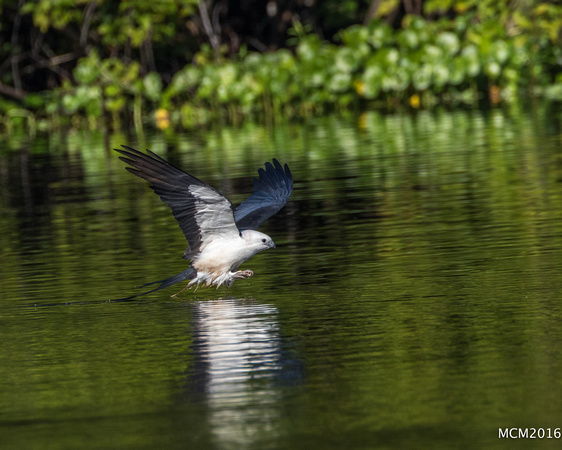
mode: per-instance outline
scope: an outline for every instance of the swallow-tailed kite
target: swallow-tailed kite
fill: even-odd
[[[122,155],[120,159],[131,166],[125,168],[130,172],[150,182],[153,190],[170,208],[188,242],[188,247],[183,257],[190,260],[189,268],[173,277],[144,285],[160,283],[157,288],[139,295],[147,294],[167,287],[185,280],[190,280],[185,289],[202,284],[230,287],[236,279],[241,279],[253,276],[252,270],[237,270],[240,265],[260,251],[275,247],[273,240],[267,235],[256,230],[260,224],[279,211],[286,203],[293,190],[293,179],[287,164],[283,166],[274,158],[273,163],[265,162],[265,169],[258,169],[259,178],[253,179],[253,194],[235,209],[229,200],[212,187],[191,175],[179,169],[148,149],[146,154],[123,145],[124,150],[114,149]]]

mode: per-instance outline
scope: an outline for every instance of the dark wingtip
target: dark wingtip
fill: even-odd
[[[276,170],[282,173],[284,172],[287,177],[292,180],[292,175],[290,170],[288,164],[281,165],[281,163],[275,158],[274,157],[272,161]],[[266,167],[267,165],[269,163],[266,163]]]
[[[121,147],[123,148],[121,149],[114,148],[113,150],[117,152],[122,154],[131,153],[140,153],[139,151],[133,148],[122,144]]]
[[[260,167],[258,170],[259,179],[254,179],[254,186],[255,190],[259,186],[265,190],[271,190],[275,185],[284,186],[290,190],[292,190],[293,184],[293,178],[287,163],[283,167],[281,164],[276,158],[272,158],[272,162],[265,162],[264,165],[265,169]]]

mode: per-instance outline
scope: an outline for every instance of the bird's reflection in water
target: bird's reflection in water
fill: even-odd
[[[247,299],[222,299],[214,301],[194,302],[193,356],[195,360],[188,389],[193,397],[203,401],[208,414],[207,421],[217,444],[249,444],[263,432],[272,437],[280,417],[283,386],[301,383],[303,379],[303,365],[282,340],[276,307]]]

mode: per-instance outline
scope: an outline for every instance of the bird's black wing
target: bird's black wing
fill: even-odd
[[[145,154],[134,149],[123,145],[124,150],[114,149],[123,155],[120,159],[131,166],[126,168],[129,172],[150,182],[153,190],[171,209],[188,242],[189,250],[183,255],[187,258],[194,258],[208,243],[217,238],[227,238],[239,236],[240,232],[235,223],[231,202],[212,187],[177,168],[159,156],[149,150]]]
[[[266,220],[280,210],[286,203],[293,190],[293,181],[291,173],[286,163],[283,168],[280,163],[275,159],[273,159],[273,165],[267,161],[265,164],[265,169],[258,169],[259,178],[254,178],[253,183],[253,194],[237,207],[234,213],[236,224],[240,230],[251,229],[255,230]]]

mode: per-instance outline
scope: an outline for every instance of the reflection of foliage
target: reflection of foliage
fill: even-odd
[[[178,123],[189,127],[220,117],[235,121],[243,117],[267,117],[306,115],[373,102],[391,108],[407,105],[414,108],[430,106],[435,103],[476,103],[488,98],[493,102],[512,99],[521,90],[561,97],[560,86],[562,7],[554,3],[532,0],[525,3],[467,0],[389,1],[357,2],[325,2],[317,10],[328,16],[332,25],[346,18],[374,17],[367,24],[348,27],[336,33],[332,42],[321,40],[317,21],[309,18],[302,23],[294,20],[286,39],[294,51],[284,49],[262,53],[249,52],[243,44],[229,59],[219,23],[222,2],[215,2],[215,8],[202,8],[203,1],[170,2],[139,0],[116,3],[103,0],[78,2],[42,0],[32,3],[23,2],[15,20],[23,23],[31,17],[39,38],[26,53],[22,48],[30,44],[13,29],[11,44],[7,46],[12,71],[6,70],[0,79],[0,92],[24,100],[26,107],[44,116],[58,119],[67,115],[86,118],[93,125],[103,116],[111,117],[116,127],[131,112],[137,126],[141,126],[141,110],[171,112],[165,124]],[[39,61],[41,69],[29,66],[25,75],[20,68],[21,62],[30,60]],[[35,82],[44,90],[41,95],[26,93]],[[0,108],[8,111],[14,105],[2,101]],[[197,45],[198,41],[208,40],[210,44]],[[39,77],[48,69],[49,76]]]

